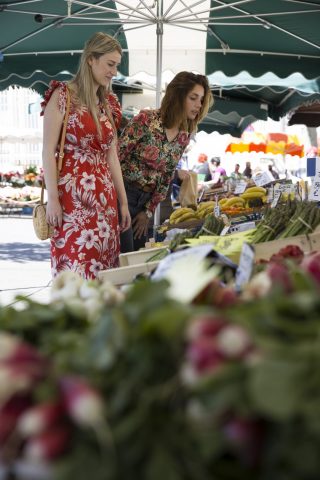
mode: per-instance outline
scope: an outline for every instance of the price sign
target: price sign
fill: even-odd
[[[274,181],[274,177],[268,172],[263,172],[253,176],[252,178],[254,182],[257,186],[263,186]]]
[[[309,200],[314,201],[320,201],[320,171],[318,177],[315,177],[314,181],[312,183],[311,190],[309,198]]]
[[[238,268],[236,274],[236,289],[239,291],[244,284],[248,283],[252,273],[253,264],[254,260],[254,250],[252,246],[247,243],[244,243],[242,249]]]
[[[216,205],[214,208],[214,215],[217,217],[221,216],[220,215],[220,209],[219,205]]]
[[[277,205],[282,193],[281,189],[278,189],[278,188],[274,190],[274,196],[271,204],[271,208],[273,208]]]
[[[244,180],[237,180],[236,182],[236,186],[234,192],[234,194],[241,194],[245,191],[247,186],[247,182]]]
[[[274,190],[273,186],[271,186],[268,188],[267,199],[267,203],[271,203],[273,199],[274,195]]]
[[[219,196],[215,195],[215,199],[214,214],[217,217],[221,216],[220,215],[220,208],[218,202],[218,197]]]
[[[220,236],[223,236],[227,234],[230,228],[230,225],[226,225],[223,229],[220,234]]]

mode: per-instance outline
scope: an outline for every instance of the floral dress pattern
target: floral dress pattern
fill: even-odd
[[[63,212],[63,221],[61,227],[55,228],[51,243],[51,259],[52,275],[56,276],[60,271],[69,270],[76,272],[87,279],[96,277],[99,271],[118,266],[119,248],[119,227],[117,205],[117,198],[106,156],[114,137],[114,131],[105,111],[100,107],[100,120],[102,132],[100,139],[96,126],[92,117],[84,107],[76,109],[71,104],[66,133],[63,163],[58,182],[58,193]],[[66,83],[51,81],[42,104],[42,114],[54,90],[59,88],[59,110],[65,114],[66,102]],[[121,112],[120,105],[115,95],[110,93],[107,99],[117,128],[121,119]]]
[[[154,187],[154,191],[149,202],[147,202],[145,208],[153,213],[158,204],[165,199],[178,162],[190,140],[190,134],[183,131],[179,132],[175,139],[168,141],[164,127],[162,123],[159,110],[143,110],[131,120],[130,120],[122,132],[119,142],[119,157],[124,179],[130,182],[137,182],[142,186]]]

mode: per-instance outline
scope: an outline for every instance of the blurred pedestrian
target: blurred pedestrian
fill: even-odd
[[[249,179],[253,178],[252,177],[252,172],[251,163],[252,162],[248,161],[247,160],[245,168],[243,172],[243,176]]]

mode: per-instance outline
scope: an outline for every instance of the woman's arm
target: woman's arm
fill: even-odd
[[[120,224],[121,231],[125,231],[130,227],[131,223],[131,219],[128,207],[128,202],[124,185],[122,173],[117,153],[116,147],[114,142],[113,142],[108,152],[107,159],[110,168],[111,174],[116,191],[119,203],[121,216],[121,226]]]
[[[62,209],[58,198],[57,177],[57,168],[55,155],[60,136],[64,115],[59,109],[59,89],[56,89],[53,93],[44,111],[43,134],[43,146],[42,157],[45,182],[48,195],[47,214],[47,222],[53,226],[62,225]]]

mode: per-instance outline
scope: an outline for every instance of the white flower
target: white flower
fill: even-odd
[[[94,241],[98,241],[98,236],[94,234],[94,230],[93,229],[87,230],[85,229],[81,231],[81,236],[77,239],[75,243],[83,247],[84,245],[87,249],[91,249],[94,245]]]
[[[110,227],[105,220],[100,222],[98,221],[97,223],[99,231],[99,237],[103,238],[108,237],[109,237],[110,231]]]
[[[95,190],[95,175],[91,174],[92,175],[88,175],[85,171],[82,175],[83,178],[81,179],[80,183],[84,188],[86,191],[91,190]]]
[[[217,345],[220,352],[230,358],[236,358],[240,356],[245,353],[245,352],[251,344],[250,339],[246,331],[242,327],[235,325],[231,325],[224,328],[218,333],[217,338]]]
[[[100,271],[103,270],[103,266],[101,262],[98,262],[94,259],[91,260],[91,265],[89,269],[92,272],[97,276]]]

